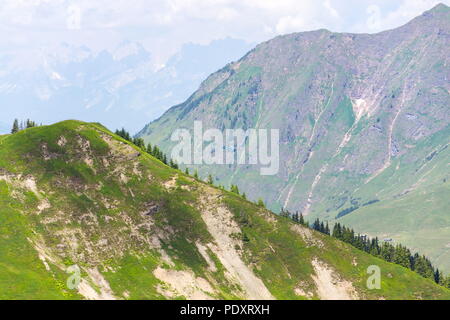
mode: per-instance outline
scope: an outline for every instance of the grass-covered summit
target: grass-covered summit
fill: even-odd
[[[171,168],[99,125],[66,120],[54,125],[27,129],[12,135],[0,136],[0,299],[242,299],[450,299],[450,291],[400,266],[382,261],[333,238],[321,234],[278,216],[232,193],[218,189]],[[366,287],[367,269],[371,264],[381,268],[381,289],[370,290]],[[80,269],[82,280],[76,289],[68,289],[67,278],[73,279],[75,264]],[[70,266],[73,273],[66,273]]]

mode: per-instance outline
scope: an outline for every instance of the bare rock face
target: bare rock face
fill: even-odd
[[[402,197],[410,192],[430,192],[430,187],[449,189],[445,157],[448,159],[450,87],[449,49],[450,45],[450,7],[439,5],[400,28],[375,34],[340,34],[322,30],[280,36],[259,45],[240,60],[211,75],[187,101],[171,109],[164,115],[144,128],[139,136],[160,146],[168,153],[173,145],[169,138],[176,128],[193,128],[193,120],[202,120],[205,128],[274,128],[280,130],[280,170],[275,177],[261,177],[257,166],[241,165],[194,166],[202,174],[212,173],[223,185],[236,184],[252,199],[263,197],[271,209],[278,210],[282,208],[328,219],[335,219],[345,209],[355,212],[367,210],[365,204],[379,199],[378,206],[393,200],[402,201]],[[380,217],[373,213],[366,213],[371,217],[369,225],[357,219],[346,218],[353,227],[379,235],[383,232],[393,235],[401,230],[407,230],[406,241],[409,245],[421,246],[411,238],[418,226],[399,226],[399,220],[386,213],[380,220],[392,220],[385,229],[377,228]],[[450,214],[442,212],[426,220],[429,226],[434,227],[437,219],[445,219],[445,226],[450,226]],[[405,203],[412,206],[410,211],[419,214],[412,202],[405,198]],[[434,249],[422,247],[429,255],[434,256]]]

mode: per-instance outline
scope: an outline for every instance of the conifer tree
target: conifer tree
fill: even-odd
[[[434,274],[434,279],[436,283],[440,284],[441,282],[441,275],[439,269],[436,269],[435,273]]]
[[[239,189],[237,185],[233,185],[233,183],[230,188],[230,191],[239,195],[240,194]]]
[[[13,125],[11,132],[13,134],[18,132],[19,130],[19,124],[18,119],[15,119]]]
[[[265,204],[263,200],[260,198],[259,197],[257,204],[259,206],[265,208]]]
[[[145,143],[143,139],[141,138],[137,138],[133,140],[133,143],[138,147],[146,151],[145,147]]]
[[[342,239],[342,231],[340,223],[336,223],[333,228],[332,236],[338,239]]]
[[[305,225],[305,223],[304,218],[302,213],[300,213],[299,218],[299,222],[301,225]]]
[[[29,119],[27,119],[26,124],[26,128],[30,128],[38,126],[37,125],[35,122]]]
[[[153,149],[151,143],[148,143],[146,151],[151,155],[152,155],[153,151]]]

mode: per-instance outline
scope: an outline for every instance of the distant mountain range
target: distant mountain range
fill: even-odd
[[[0,55],[0,119],[9,127],[14,118],[24,119],[31,118],[38,122],[49,123],[66,119],[78,119],[101,122],[113,129],[123,127],[135,132],[147,123],[159,116],[171,106],[185,100],[209,74],[228,62],[235,60],[253,47],[242,40],[227,39],[213,41],[208,45],[187,44],[162,67],[157,70],[151,62],[151,53],[137,42],[124,42],[114,50],[95,53],[88,48],[64,44],[55,47],[45,48],[36,53],[33,64],[27,65],[20,56],[21,52],[11,51]],[[5,132],[4,125],[1,125],[0,132]]]
[[[162,117],[146,126],[138,135],[169,153],[174,144],[169,138],[176,128],[193,128],[193,120],[202,120],[205,128],[272,128],[280,130],[280,172],[274,176],[260,176],[258,166],[242,165],[192,166],[203,176],[212,173],[220,184],[236,184],[252,199],[263,198],[272,210],[302,211],[310,220],[319,217],[332,223],[342,221],[360,232],[396,243],[400,242],[431,257],[439,267],[450,272],[450,174],[449,170],[450,112],[450,7],[440,4],[400,28],[375,34],[334,33],[327,30],[297,33],[277,37],[259,45],[238,61],[227,65],[209,77],[189,99],[167,111]]]

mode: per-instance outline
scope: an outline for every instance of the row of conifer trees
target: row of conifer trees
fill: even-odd
[[[165,164],[175,169],[179,168],[178,164],[170,158],[163,152],[159,148],[157,145],[153,146],[149,143],[146,147],[145,142],[142,138],[134,138],[124,129],[116,130],[115,134],[132,143],[144,151],[158,159]]]
[[[369,238],[368,236],[356,233],[353,229],[339,223],[335,223],[331,231],[328,223],[315,219],[311,224],[305,221],[302,213],[291,213],[286,210],[282,210],[280,215],[290,219],[307,227],[338,239],[372,255],[389,262],[395,263],[411,270],[426,278],[430,279],[441,285],[450,289],[450,276],[446,276],[437,268],[433,266],[431,262],[426,256],[411,252],[408,248],[400,244],[393,245],[387,238],[386,241],[380,241],[377,237],[373,238]]]
[[[16,133],[25,129],[35,127],[39,125],[35,122],[29,119],[28,118],[25,122],[23,121],[18,122],[20,121],[17,119],[15,119],[13,123],[13,125],[11,131],[12,134]]]

